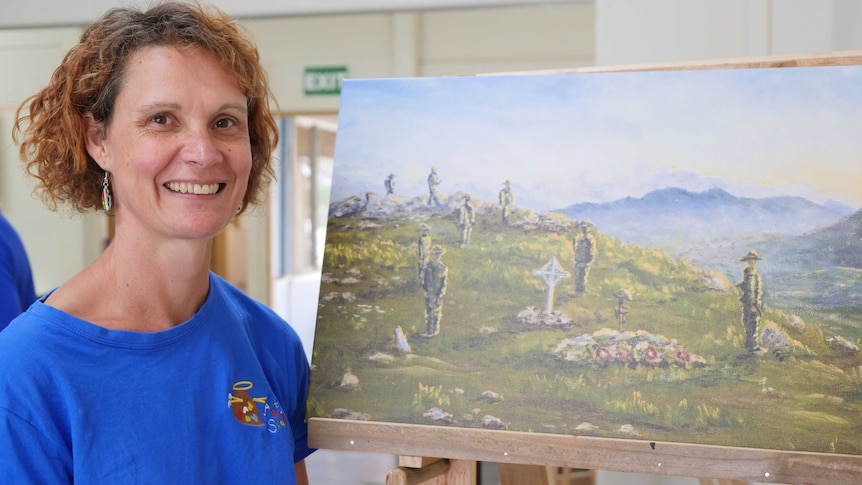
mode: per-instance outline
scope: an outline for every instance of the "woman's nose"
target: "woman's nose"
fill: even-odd
[[[207,166],[219,163],[222,159],[222,155],[212,134],[207,130],[201,129],[199,130],[189,130],[186,134],[184,142],[184,159],[188,162],[203,166]]]

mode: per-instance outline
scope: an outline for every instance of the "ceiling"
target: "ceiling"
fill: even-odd
[[[315,15],[430,10],[536,4],[561,4],[592,3],[592,0],[210,0],[209,2],[236,18],[255,18],[259,17]],[[151,0],[0,0],[0,28],[25,28],[85,25],[93,21],[110,8],[124,5],[143,6],[151,4]]]

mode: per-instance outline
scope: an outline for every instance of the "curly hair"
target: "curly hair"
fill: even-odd
[[[87,152],[85,141],[87,126],[85,117],[89,112],[98,123],[110,123],[116,98],[123,85],[126,61],[133,52],[148,46],[169,46],[196,48],[213,55],[238,82],[247,99],[252,166],[240,213],[245,211],[248,205],[260,202],[264,190],[274,177],[270,156],[278,140],[278,129],[269,104],[275,103],[256,47],[235,21],[217,8],[171,0],[144,10],[129,8],[113,8],[85,30],[78,44],[71,48],[53,74],[48,85],[18,106],[12,137],[20,146],[20,155],[29,173],[38,179],[37,190],[48,207],[55,211],[61,202],[79,213],[101,207],[101,188],[104,172]]]

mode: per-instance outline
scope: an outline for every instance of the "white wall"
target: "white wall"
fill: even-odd
[[[800,55],[862,48],[862,3],[857,0],[639,0],[596,0],[596,65],[617,65],[689,61],[775,55]]]
[[[421,11],[431,9],[445,9],[469,7],[488,7],[518,4],[581,3],[592,3],[592,0],[212,0],[208,2],[217,6],[232,16],[246,18],[255,17],[328,15],[365,12]],[[4,1],[0,3],[0,28],[11,28],[79,25],[91,22],[109,8],[119,5],[147,6],[152,0],[29,0],[25,2]]]

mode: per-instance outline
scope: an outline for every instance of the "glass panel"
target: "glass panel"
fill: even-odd
[[[333,168],[336,126],[331,117],[317,118],[299,116],[281,119],[282,135],[277,157],[282,161],[277,170],[277,179],[273,187],[273,196],[278,199],[273,203],[273,216],[271,220],[273,227],[273,278],[320,272],[322,264]]]
[[[327,224],[333,173],[333,157],[318,156],[316,165],[315,196],[314,206],[315,204],[314,219],[315,223],[314,242],[314,260],[316,269],[320,270],[322,267],[324,252],[326,230]],[[334,140],[334,132],[332,136]]]

